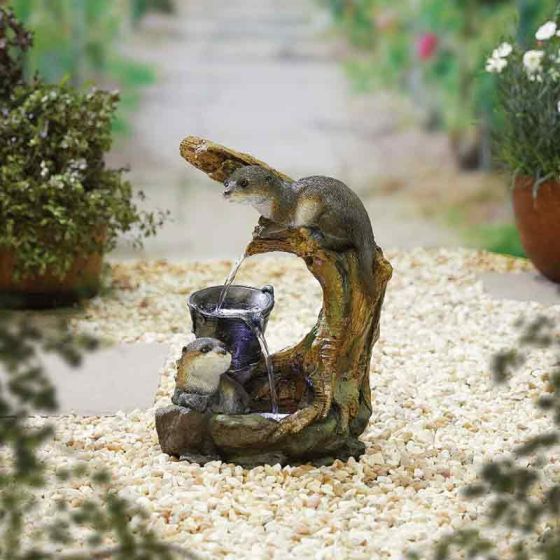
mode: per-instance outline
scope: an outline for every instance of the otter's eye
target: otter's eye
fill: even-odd
[[[211,349],[210,346],[203,346],[200,351],[203,353],[208,353],[210,350]]]
[[[249,181],[247,179],[243,178],[238,183],[238,184],[241,188],[245,188],[249,185]]]

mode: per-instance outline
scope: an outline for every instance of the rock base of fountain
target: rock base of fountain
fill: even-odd
[[[201,464],[216,460],[238,464],[248,468],[264,464],[296,465],[302,463],[311,463],[317,465],[331,464],[335,459],[346,460],[351,457],[358,458],[363,454],[366,445],[357,438],[366,427],[371,411],[365,404],[346,434],[338,434],[336,428],[339,423],[334,410],[324,419],[283,440],[274,441],[274,433],[278,428],[279,421],[267,417],[260,413],[233,415],[202,413],[174,405],[158,409],[156,413],[156,427],[162,451],[178,458]]]

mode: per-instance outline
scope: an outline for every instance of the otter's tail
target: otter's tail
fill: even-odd
[[[362,250],[358,252],[359,269],[360,277],[364,290],[369,294],[373,294],[374,290],[374,273],[373,269],[374,261],[374,253],[376,250],[376,245],[374,241],[373,243],[367,243],[362,246]]]

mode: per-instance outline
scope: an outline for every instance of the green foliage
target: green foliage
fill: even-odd
[[[154,233],[156,224],[154,215],[139,212],[133,201],[131,184],[123,179],[121,170],[113,170],[105,168],[103,155],[111,146],[111,120],[118,98],[116,94],[98,91],[79,93],[69,86],[38,85],[33,87],[21,86],[14,90],[9,107],[0,125],[0,229],[0,245],[14,250],[23,270],[43,273],[47,269],[61,275],[68,270],[77,251],[87,254],[112,250],[119,232],[127,231],[136,225],[146,234]]]
[[[35,48],[26,57],[27,70],[31,73],[37,72],[48,82],[56,82],[67,76],[72,77],[74,85],[78,85],[85,79],[99,76],[106,67],[110,52],[118,36],[123,16],[122,2],[115,2],[111,0],[96,0],[95,2],[66,0],[44,0],[40,2],[33,0],[12,0],[10,4],[16,14],[26,26],[33,30],[35,38]]]
[[[147,13],[151,11],[166,13],[168,14],[174,12],[174,5],[173,0],[130,0],[131,17],[136,24]]]
[[[140,89],[155,82],[156,78],[155,72],[150,66],[119,57],[112,57],[109,61],[107,67],[108,75],[118,80],[120,92],[120,102],[117,108],[112,124],[113,132],[117,133],[128,134],[131,130],[129,123],[131,115],[137,110],[141,97]]]
[[[12,88],[23,81],[23,57],[30,47],[32,43],[32,36],[21,24],[15,17],[13,13],[6,11],[0,11],[0,99],[6,99],[9,95]]]
[[[94,558],[109,558],[115,560],[172,560],[179,557],[196,558],[192,554],[161,542],[147,526],[147,516],[144,511],[120,497],[109,473],[90,464],[70,463],[67,468],[55,470],[44,457],[41,449],[53,439],[53,427],[47,423],[35,428],[29,422],[29,416],[54,412],[57,408],[55,391],[42,364],[42,356],[46,353],[55,353],[71,365],[78,366],[84,354],[95,349],[99,342],[89,337],[71,335],[63,324],[50,331],[39,330],[27,319],[0,313],[0,382],[0,560],[88,560]],[[91,485],[93,491],[90,498],[78,504],[60,498],[50,514],[41,520],[35,512],[41,501],[42,489],[46,484]]]
[[[0,99],[0,232],[0,247],[14,251],[18,273],[43,273],[47,271],[62,276],[69,268],[75,256],[108,251],[114,247],[117,235],[135,228],[140,235],[153,235],[162,217],[139,210],[135,203],[130,183],[124,180],[122,170],[107,169],[104,162],[104,154],[112,146],[111,125],[118,98],[118,94],[98,91],[80,92],[67,84],[47,85],[37,81],[21,85],[17,73],[13,73],[15,83],[9,84],[9,96]],[[1,21],[10,21],[8,11],[0,7]],[[19,60],[15,52],[10,60]],[[4,31],[0,25],[0,37]]]
[[[522,245],[517,227],[514,224],[504,223],[502,224],[495,224],[481,225],[474,227],[468,236],[472,238],[477,242],[477,246],[492,252],[519,257],[525,257],[526,255]]]
[[[452,228],[458,230],[467,245],[495,253],[525,258],[526,254],[522,245],[519,232],[515,224],[510,222],[491,222],[485,213],[482,217],[471,216],[464,210],[470,206],[476,205],[477,201],[467,200],[449,208],[445,214],[446,222]],[[490,185],[482,185],[485,190],[489,189]],[[482,218],[487,223],[479,223]]]
[[[372,16],[371,6],[372,2],[368,0],[325,0],[339,25],[354,45],[364,48],[371,47],[374,43],[373,33],[374,27],[374,22]]]
[[[55,83],[68,78],[76,87],[92,81],[96,83],[117,85],[122,92],[123,101],[117,109],[113,124],[115,132],[128,132],[130,114],[136,109],[141,88],[155,82],[155,73],[149,66],[133,61],[118,54],[117,43],[122,36],[127,21],[136,21],[148,10],[153,8],[152,2],[145,1],[146,8],[137,13],[135,6],[138,2],[128,1],[97,0],[93,2],[82,0],[46,0],[39,2],[32,0],[12,0],[10,4],[17,15],[34,33],[34,49],[26,54],[25,61],[27,75],[39,74],[46,82]]]
[[[545,470],[546,465],[556,460],[560,437],[560,340],[555,322],[544,316],[528,323],[519,322],[522,331],[515,348],[502,351],[495,356],[492,363],[495,380],[499,383],[507,382],[517,369],[528,362],[529,356],[525,353],[538,349],[550,349],[558,352],[556,363],[546,377],[545,391],[537,403],[537,407],[551,416],[552,426],[550,430],[529,439],[514,449],[510,456],[487,463],[481,471],[478,481],[465,489],[465,497],[472,499],[486,498],[488,506],[486,516],[489,527],[505,527],[511,532],[513,540],[509,543],[498,543],[493,539],[484,536],[484,531],[466,527],[452,533],[437,543],[430,557],[436,560],[443,560],[455,558],[476,558],[482,560],[495,560],[504,557],[520,560],[554,560],[560,558],[560,482],[549,477]],[[499,544],[508,545],[506,554],[496,551]],[[408,555],[412,559],[420,558],[418,553]]]
[[[376,83],[375,74],[372,68],[373,62],[369,59],[364,60],[356,59],[352,59],[344,63],[344,71],[352,86],[354,92],[362,94],[370,91],[374,88]]]
[[[506,59],[508,65],[498,74],[499,88],[499,110],[502,124],[501,128],[495,131],[495,138],[498,149],[498,157],[513,174],[533,177],[538,182],[547,179],[560,179],[560,150],[558,146],[558,140],[560,133],[560,39],[556,38],[531,45],[534,53],[543,53],[542,64],[533,72],[526,68],[523,61],[525,50],[517,46]]]
[[[557,4],[556,0],[542,0],[537,3],[523,0],[419,0],[415,2],[395,2],[391,0],[325,0],[341,28],[351,41],[368,53],[368,61],[361,61],[351,67],[351,78],[357,79],[357,90],[366,87],[391,88],[407,91],[432,119],[442,123],[450,131],[463,131],[477,122],[492,121],[497,127],[492,110],[496,97],[496,85],[493,77],[483,73],[484,60],[502,35],[515,32],[516,19],[521,19],[518,34],[520,41],[528,41],[528,31],[553,11]],[[432,34],[438,41],[433,53],[422,57],[419,52],[419,41],[427,34]]]

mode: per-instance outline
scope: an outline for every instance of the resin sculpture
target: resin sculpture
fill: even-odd
[[[273,289],[238,286],[210,288],[192,295],[189,302],[195,335],[220,340],[231,356],[231,365],[226,374],[248,396],[246,412],[230,414],[215,406],[200,411],[188,406],[188,399],[156,412],[156,425],[162,449],[166,453],[201,463],[216,459],[248,466],[266,463],[295,464],[303,462],[320,464],[362,455],[365,446],[359,439],[372,413],[369,374],[372,348],[378,338],[380,314],[387,283],[393,270],[371,237],[370,253],[359,243],[370,241],[343,228],[344,223],[361,223],[362,215],[348,216],[348,204],[338,209],[343,218],[331,215],[323,228],[305,226],[306,213],[299,222],[288,224],[262,217],[245,252],[246,256],[277,251],[292,253],[302,258],[323,289],[323,304],[316,325],[301,342],[268,358],[264,332],[273,303]],[[197,137],[188,137],[181,144],[181,154],[188,162],[231,190],[239,179],[247,187],[245,174],[259,173],[259,167],[269,183],[291,185],[293,180],[252,157]],[[225,400],[221,382],[213,401],[219,403]],[[330,179],[331,187],[338,190],[338,182]],[[328,211],[337,212],[335,199]],[[275,218],[263,208],[262,214]]]

